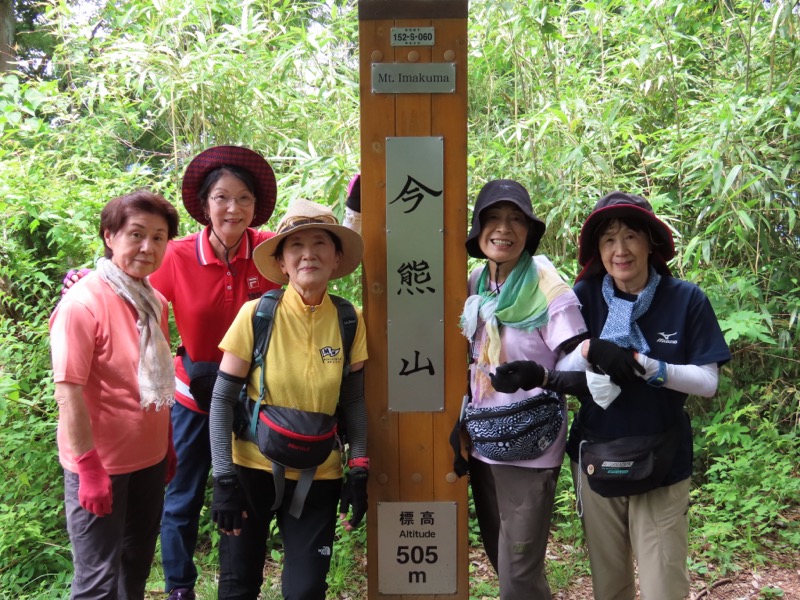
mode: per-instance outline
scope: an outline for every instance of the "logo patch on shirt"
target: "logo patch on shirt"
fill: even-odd
[[[676,339],[670,339],[678,333],[676,332],[670,333],[662,332],[658,332],[659,337],[656,341],[657,343],[670,344],[674,345],[679,343]]]
[[[247,278],[248,289],[252,290],[258,288],[258,278],[257,276],[253,276]]]
[[[337,358],[341,352],[341,348],[335,348],[328,346],[320,348],[320,353],[323,363],[336,363],[340,362]]]

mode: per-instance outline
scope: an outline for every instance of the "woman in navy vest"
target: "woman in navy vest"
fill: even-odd
[[[615,191],[600,200],[582,227],[578,260],[583,268],[574,287],[591,337],[574,351],[574,368],[584,368],[587,389],[577,393],[581,406],[572,424],[567,445],[589,552],[595,598],[599,600],[632,600],[636,597],[635,558],[642,600],[680,600],[690,592],[687,572],[689,481],[692,470],[692,434],[688,415],[684,409],[688,394],[712,397],[717,389],[719,367],[732,358],[708,298],[695,284],[672,277],[667,263],[675,254],[671,231],[654,213],[650,204],[643,197]],[[498,368],[496,378],[518,381],[538,365],[512,363]],[[613,442],[618,450],[611,451],[597,444]],[[632,460],[652,453],[654,462]],[[570,379],[561,373],[555,380]],[[613,460],[622,456],[631,460]]]

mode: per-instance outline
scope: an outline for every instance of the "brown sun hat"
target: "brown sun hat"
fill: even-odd
[[[197,195],[209,173],[218,168],[226,166],[236,167],[250,173],[254,180],[256,200],[253,220],[249,226],[257,227],[267,222],[273,212],[275,206],[277,189],[275,175],[269,163],[259,154],[247,148],[238,146],[215,146],[205,150],[196,156],[189,164],[184,175],[182,185],[182,199],[187,212],[197,221],[205,226],[209,224],[203,209],[201,200]]]
[[[652,265],[659,273],[669,275],[670,271],[667,262],[673,258],[675,254],[672,232],[666,224],[657,218],[649,202],[640,196],[614,191],[599,200],[582,227],[579,240],[579,263],[583,268],[577,278],[576,282],[588,276],[604,273],[605,270],[599,258],[598,240],[596,239],[597,231],[601,224],[611,219],[634,219],[646,225],[652,235],[653,243]]]
[[[290,203],[284,216],[278,224],[275,235],[258,245],[253,251],[253,260],[260,273],[274,283],[287,284],[290,279],[282,271],[275,256],[275,252],[280,242],[293,233],[307,229],[320,229],[329,231],[341,241],[342,251],[337,269],[332,272],[331,279],[337,279],[352,273],[360,264],[363,253],[363,240],[358,233],[340,224],[330,208],[309,200],[297,199]]]

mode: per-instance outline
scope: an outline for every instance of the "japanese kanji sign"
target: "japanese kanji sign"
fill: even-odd
[[[444,410],[443,335],[444,252],[443,243],[443,139],[439,137],[395,137],[386,139],[386,173],[387,273],[389,374],[389,411],[440,411]]]

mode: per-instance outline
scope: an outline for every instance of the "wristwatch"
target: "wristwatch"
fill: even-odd
[[[647,380],[648,384],[654,387],[662,387],[666,383],[667,377],[666,363],[663,361],[658,361],[658,370],[654,376]]]

